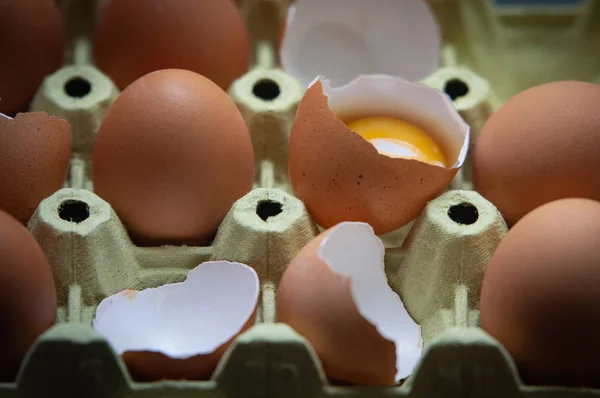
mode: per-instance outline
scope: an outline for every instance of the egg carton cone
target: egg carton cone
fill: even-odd
[[[411,316],[422,328],[425,349],[417,369],[401,386],[389,388],[338,386],[326,377],[321,362],[308,342],[287,325],[277,323],[275,293],[285,268],[304,245],[320,233],[301,201],[294,197],[287,176],[287,145],[297,106],[303,95],[303,86],[278,67],[275,45],[289,0],[237,0],[251,32],[254,52],[251,70],[232,85],[228,92],[247,122],[255,151],[257,171],[253,190],[236,202],[223,221],[212,244],[206,247],[179,246],[137,247],[109,203],[93,193],[90,159],[95,133],[118,91],[110,79],[94,67],[88,35],[93,12],[99,4],[74,0],[60,0],[61,11],[71,23],[68,65],[46,79],[33,101],[33,108],[65,118],[71,123],[75,149],[65,187],[42,202],[28,225],[52,266],[57,288],[59,307],[56,324],[33,344],[14,383],[0,383],[0,397],[133,397],[238,397],[242,398],[276,397],[351,397],[355,398],[398,397],[575,397],[600,396],[596,391],[523,386],[513,362],[502,346],[479,328],[478,297],[486,264],[508,229],[497,209],[471,188],[468,160],[448,191],[428,203],[419,217],[404,228],[386,236],[385,269],[390,286],[399,295]],[[97,308],[102,299],[126,289],[141,290],[184,280],[188,271],[201,263],[213,260],[229,260],[251,265],[262,281],[255,326],[237,337],[222,358],[209,381],[134,382],[120,356],[91,326]],[[493,109],[495,87],[463,64],[460,49],[449,38],[443,52],[444,66],[423,81],[449,94],[462,117],[470,124],[474,141]],[[90,91],[80,97],[65,94],[65,86],[74,79],[81,79],[90,84]],[[444,8],[447,18],[459,14],[469,1],[448,1]]]
[[[498,99],[494,102],[496,106],[525,89],[551,81],[566,80],[595,81],[600,75],[600,58],[589,54],[597,54],[600,48],[600,3],[595,0],[514,1],[498,0],[432,0],[431,2],[437,13],[447,40],[456,43],[462,64],[475,70],[487,79],[495,90]]]

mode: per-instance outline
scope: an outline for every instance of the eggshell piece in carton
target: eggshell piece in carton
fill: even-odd
[[[247,125],[231,98],[214,83],[205,77],[190,71],[171,69],[154,72],[139,79],[124,90],[111,106],[97,134],[93,155],[93,180],[96,193],[110,203],[136,243],[145,246],[172,244],[204,245],[213,237],[219,225],[235,201],[251,190],[254,177],[254,157],[252,144]]]
[[[427,3],[421,0],[379,0],[367,2],[360,0],[297,0],[289,9],[280,52],[280,58],[285,71],[300,81],[306,87],[316,76],[323,75],[328,77],[334,86],[340,86],[348,83],[361,74],[384,74],[401,77],[413,81],[421,80],[435,71],[440,65],[441,34],[435,16]]]
[[[436,197],[451,181],[464,162],[469,143],[469,127],[458,114],[449,98],[439,90],[398,78],[381,75],[359,77],[344,87],[332,88],[327,80],[317,79],[306,92],[299,106],[290,137],[289,160],[289,177],[295,195],[302,200],[317,223],[326,228],[343,221],[359,221],[369,223],[378,235],[392,231],[406,224],[418,215],[428,201]],[[390,157],[379,153],[371,143],[349,129],[344,123],[352,119],[370,116],[388,116],[408,121],[424,129],[438,142],[451,168],[439,167],[415,160]]]
[[[60,67],[63,61],[64,33],[62,25],[60,12],[52,0],[3,0],[0,4],[0,46],[0,92],[0,111],[12,115],[25,109],[41,84],[45,76],[52,73]]]
[[[139,291],[127,290],[109,297],[100,303],[94,321],[94,328],[108,340],[117,353],[121,354],[134,378],[141,381],[168,379],[180,379],[199,380],[209,378],[224,352],[236,336],[254,325],[259,293],[259,281],[256,272],[248,265],[224,261],[204,262],[189,272],[186,281]]]
[[[0,114],[0,188],[0,210],[4,210],[24,224],[29,220],[42,200],[62,188],[67,172],[70,158],[71,146],[71,132],[69,124],[64,120],[50,116],[43,112],[33,112],[31,113],[18,113],[14,119]]]
[[[345,222],[325,231],[302,249],[288,267],[279,285],[276,298],[278,321],[289,325],[310,342],[321,360],[326,374],[333,379],[364,385],[391,386],[410,375],[419,360],[422,348],[421,329],[411,318],[397,294],[389,287],[384,270],[384,246],[380,239],[375,236],[371,227],[363,223]]]
[[[600,203],[589,199],[569,198],[551,202],[537,208],[520,219],[508,233],[493,255],[486,271],[482,286],[480,312],[482,328],[502,343],[513,357],[521,372],[521,377],[526,383],[543,385],[600,387],[600,342],[598,335],[600,328],[600,264]]]
[[[0,381],[13,381],[19,369],[22,360],[36,339],[55,323],[57,309],[57,297],[51,268],[42,250],[25,226],[8,214],[0,210],[0,372]]]

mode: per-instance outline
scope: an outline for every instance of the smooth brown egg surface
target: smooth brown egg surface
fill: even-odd
[[[60,14],[53,0],[2,0],[0,6],[0,60],[0,113],[13,115],[20,111],[24,111],[45,77],[59,68],[63,61],[64,34]]]
[[[162,69],[176,68],[189,70],[204,75],[226,90],[234,80],[246,72],[249,66],[249,39],[244,22],[233,1],[228,0],[177,1],[167,0],[108,0],[100,11],[94,36],[94,54],[97,65],[122,89],[145,74]]]
[[[492,115],[485,125],[477,142],[473,155],[474,163],[473,177],[475,188],[501,211],[508,223],[512,225],[534,208],[554,200],[570,197],[582,197],[600,200],[600,114],[597,107],[600,102],[600,85],[582,82],[567,81],[544,84],[522,92],[511,99]]]
[[[71,134],[70,127],[67,121],[55,117],[49,116],[44,112],[34,112],[30,113],[20,113],[13,119],[0,117],[0,209],[7,212],[24,224],[27,223],[41,201],[63,187],[69,166],[71,147]]]
[[[526,383],[542,385],[585,386],[600,386],[600,288],[600,203],[587,199],[564,199],[543,205],[525,216],[513,227],[494,253],[485,275],[481,295],[481,327],[502,343],[514,358]]]
[[[0,381],[13,380],[19,369],[22,360],[35,340],[55,323],[57,307],[56,291],[50,266],[42,250],[26,228],[7,213],[0,211],[0,355]]]
[[[185,244],[205,244],[213,235],[233,203],[252,188],[254,173],[254,158],[252,144],[246,124],[232,100],[215,84],[203,76],[185,70],[164,70],[151,73],[139,79],[122,92],[110,108],[98,132],[93,155],[93,182],[96,193],[110,203],[136,242],[142,245]]]

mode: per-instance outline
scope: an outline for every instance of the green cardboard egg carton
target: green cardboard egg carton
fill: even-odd
[[[330,384],[310,344],[286,325],[276,323],[275,292],[286,266],[304,245],[320,232],[301,202],[292,195],[287,176],[287,144],[296,109],[304,91],[300,84],[278,67],[274,45],[288,0],[238,0],[251,34],[254,51],[253,67],[228,90],[248,125],[254,146],[257,170],[254,189],[232,206],[210,247],[167,246],[148,248],[135,247],[111,206],[93,193],[89,162],[95,134],[109,106],[119,93],[112,81],[92,65],[89,38],[96,4],[79,0],[61,0],[61,5],[71,39],[67,50],[70,63],[46,79],[31,106],[71,121],[74,153],[65,187],[41,203],[28,226],[51,262],[58,291],[59,308],[56,325],[39,338],[24,361],[16,382],[0,384],[0,398],[76,397],[81,398],[173,398],[196,397],[282,398],[471,397],[600,397],[600,391],[523,386],[511,358],[499,343],[479,329],[479,293],[486,264],[508,229],[497,209],[472,189],[470,158],[445,193],[429,203],[420,216],[406,227],[382,237],[386,245],[385,267],[390,286],[399,294],[412,317],[422,326],[425,349],[419,366],[402,386],[390,388],[341,386]],[[97,305],[106,297],[126,289],[138,290],[183,280],[188,271],[204,261],[225,259],[253,265],[262,283],[256,325],[238,337],[224,355],[210,380],[139,383],[132,381],[123,362],[91,326]],[[481,47],[485,37],[510,52],[517,26],[530,22],[540,30],[575,18],[577,6],[551,7],[551,11],[510,7],[494,12],[492,0],[438,0],[433,3],[447,40],[443,50],[444,66],[423,82],[450,93],[460,114],[471,125],[473,145],[486,119],[508,94],[538,82],[516,80],[509,86],[502,72],[490,79],[490,62]],[[600,80],[600,57],[594,69],[577,61],[568,64],[576,79]],[[599,19],[600,1],[590,0],[581,7]],[[575,23],[590,39],[600,26],[584,29],[588,15]],[[70,84],[73,90],[89,91],[75,98],[63,88]],[[518,42],[519,49],[538,44],[534,39]],[[483,15],[492,24],[476,20]],[[574,33],[565,30],[565,41]],[[536,37],[529,29],[526,39]],[[491,32],[482,33],[486,23]],[[534,62],[533,56],[522,61]]]

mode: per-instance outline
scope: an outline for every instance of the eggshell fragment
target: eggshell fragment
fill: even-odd
[[[421,329],[411,318],[397,294],[389,287],[384,270],[384,246],[368,224],[345,222],[325,231],[303,248],[288,267],[279,285],[277,295],[277,312],[278,320],[289,325],[310,342],[322,361],[325,372],[331,378],[352,383],[368,385],[394,385],[411,374],[419,359],[422,351]]]
[[[379,0],[367,2],[360,0],[298,0],[289,8],[280,51],[280,60],[285,71],[303,83],[305,87],[317,76],[324,75],[336,86],[347,84],[361,74],[384,74],[401,77],[413,81],[421,80],[435,71],[440,65],[441,34],[434,14],[428,4],[421,0]]]
[[[0,381],[13,381],[19,369],[22,360],[36,339],[54,324],[56,318],[57,304],[56,290],[50,266],[41,248],[26,228],[10,215],[0,210]]]
[[[134,378],[141,381],[168,379],[208,379],[224,352],[236,336],[252,326],[254,322],[259,293],[259,280],[255,271],[247,265],[224,261],[205,262],[189,272],[186,281],[139,291],[126,290],[107,298],[100,303],[93,323],[96,330],[107,339],[117,353],[121,354]]]
[[[442,91],[394,77],[381,75],[359,77],[344,87],[332,88],[329,81],[318,78],[307,90],[299,106],[290,137],[289,158],[289,176],[295,195],[302,200],[317,223],[326,228],[343,221],[359,221],[369,223],[378,235],[392,231],[406,224],[418,215],[428,201],[436,197],[451,181],[464,162],[469,144],[469,127],[455,109],[451,101]],[[389,116],[410,122],[422,128],[432,136],[444,153],[450,168],[441,167],[414,160],[389,157],[378,152],[372,144],[347,128],[344,122],[368,116]]]
[[[43,112],[19,113],[13,120],[3,114],[0,118],[0,209],[7,212],[24,224],[28,221],[41,201],[51,195],[62,187],[67,174],[71,149],[71,130],[67,121],[47,115],[44,111]]]

